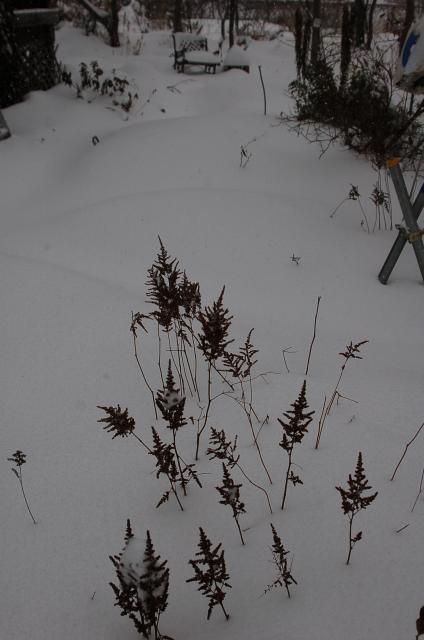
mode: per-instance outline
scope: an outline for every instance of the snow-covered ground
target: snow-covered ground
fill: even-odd
[[[140,100],[128,117],[107,98],[85,101],[64,85],[35,94],[3,112],[14,135],[0,144],[1,237],[0,241],[1,571],[0,636],[8,640],[111,640],[137,637],[131,621],[120,617],[108,582],[116,578],[108,555],[120,552],[127,517],[141,538],[149,528],[157,552],[168,560],[170,571],[169,605],[161,620],[161,631],[179,640],[300,640],[397,640],[415,636],[415,619],[422,604],[424,502],[420,499],[412,513],[423,466],[423,433],[409,449],[393,483],[389,479],[405,445],[424,420],[423,371],[423,289],[412,250],[407,246],[387,287],[378,283],[377,274],[397,233],[387,229],[365,232],[358,202],[347,201],[331,219],[330,214],[347,195],[351,184],[358,186],[371,227],[375,212],[369,197],[377,177],[367,162],[335,147],[319,160],[319,150],[278,123],[279,112],[290,108],[286,87],[295,74],[291,36],[249,44],[250,75],[238,70],[213,75],[173,72],[169,33],[155,32],[144,34],[141,56],[116,51],[66,25],[57,32],[60,58],[74,73],[81,61],[97,60],[104,70],[125,72],[139,88]],[[159,247],[158,235],[189,276],[200,283],[204,304],[210,305],[226,284],[224,301],[234,317],[231,334],[238,346],[254,326],[253,341],[259,351],[256,372],[272,372],[254,381],[255,407],[260,417],[270,416],[259,438],[274,483],[268,487],[243,412],[225,396],[213,403],[209,424],[238,437],[242,465],[269,490],[274,512],[271,517],[261,494],[237,475],[247,513],[240,518],[247,544],[243,548],[228,509],[219,503],[220,464],[205,457],[207,438],[203,438],[198,466],[204,488],[190,488],[182,513],[174,500],[154,509],[166,485],[154,477],[154,461],[133,438],[112,440],[97,421],[103,415],[96,405],[122,405],[136,419],[136,432],[148,440],[155,419],[150,396],[138,374],[130,331],[131,311],[147,312],[145,280]],[[287,457],[278,444],[283,433],[277,420],[297,397],[303,381],[318,295],[322,298],[307,382],[307,399],[316,416],[294,458],[304,484],[289,488],[286,509],[279,509]],[[217,611],[206,621],[207,602],[186,579],[192,575],[188,562],[196,552],[200,525],[215,543],[223,542],[232,588],[225,601],[229,622]],[[344,484],[353,471],[362,450],[368,480],[379,496],[355,521],[354,530],[364,532],[346,567],[347,524],[335,486]],[[292,572],[298,583],[289,599],[284,591],[262,592],[273,579],[271,521],[293,558]],[[345,345],[367,339],[361,359],[348,362],[340,390],[347,397],[332,408],[317,452],[314,447],[319,414],[337,379]],[[8,459],[18,448],[28,454],[22,475],[37,525],[32,523]],[[154,334],[140,337],[144,364],[155,390],[160,387]],[[193,460],[196,428],[189,423],[178,438],[187,460]],[[268,115],[264,117],[259,65],[267,88]],[[187,415],[197,416],[200,408],[188,397]],[[240,167],[241,147],[252,157]],[[394,222],[400,222],[400,211],[394,201]]]

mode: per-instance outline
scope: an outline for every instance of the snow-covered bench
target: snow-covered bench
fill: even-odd
[[[177,32],[172,34],[174,49],[174,68],[179,72],[184,72],[186,65],[191,66],[203,66],[206,73],[216,73],[216,67],[221,64],[220,58],[213,53],[208,51],[208,43],[206,37],[188,33]]]

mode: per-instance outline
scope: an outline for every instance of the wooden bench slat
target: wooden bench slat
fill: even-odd
[[[38,26],[51,26],[57,24],[59,20],[60,13],[58,9],[43,9],[33,9],[15,10],[14,15],[16,19],[16,25],[20,28],[24,28]]]

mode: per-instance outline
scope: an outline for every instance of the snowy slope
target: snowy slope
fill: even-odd
[[[211,76],[198,73],[178,75],[171,68],[169,33],[146,33],[141,56],[126,56],[64,25],[58,32],[59,56],[71,69],[95,59],[106,69],[124,70],[140,88],[140,104],[127,119],[104,98],[87,103],[66,86],[31,94],[25,102],[4,111],[14,136],[0,145],[1,222],[0,253],[0,312],[1,466],[1,637],[20,640],[136,638],[131,622],[119,617],[108,582],[115,577],[108,555],[120,552],[127,517],[141,538],[149,528],[157,551],[170,562],[170,604],[161,621],[161,630],[177,639],[285,640],[394,639],[411,637],[422,600],[423,565],[422,538],[424,506],[421,499],[411,514],[422,469],[423,435],[413,445],[394,482],[388,481],[405,445],[423,421],[422,287],[412,251],[407,247],[387,287],[380,285],[376,276],[396,234],[391,230],[363,231],[358,203],[347,202],[331,220],[329,214],[347,194],[351,183],[358,185],[371,223],[375,215],[368,197],[377,178],[368,164],[342,149],[332,149],[319,160],[319,151],[279,124],[278,113],[289,107],[286,89],[295,72],[290,37],[249,44],[250,75],[236,70]],[[164,485],[153,476],[153,462],[133,439],[111,439],[96,421],[102,416],[96,405],[122,405],[135,418],[138,432],[148,438],[155,419],[149,395],[138,374],[129,329],[132,311],[147,312],[145,278],[158,250],[158,234],[192,279],[200,282],[204,304],[210,304],[226,284],[225,302],[234,316],[232,335],[239,345],[254,326],[253,343],[259,348],[257,372],[273,372],[255,382],[256,409],[261,417],[271,416],[261,433],[263,452],[274,478],[270,493],[275,513],[271,517],[260,494],[244,482],[246,546],[242,547],[229,512],[219,502],[220,464],[205,458],[206,438],[199,464],[204,489],[190,488],[183,514],[172,501],[155,510]],[[303,380],[317,297],[322,297],[308,382],[308,403],[317,415],[295,456],[305,485],[290,488],[286,510],[279,510],[286,460],[278,420],[298,395]],[[200,526],[225,547],[232,588],[225,603],[232,616],[228,622],[217,612],[206,623],[206,603],[187,580]],[[354,471],[358,450],[362,450],[369,482],[380,495],[356,523],[365,534],[346,567],[347,525],[336,489]],[[212,406],[211,424],[238,436],[243,464],[257,481],[266,484],[244,415],[235,404],[224,398]],[[294,556],[293,572],[298,582],[289,601],[284,591],[262,595],[273,574],[270,521]],[[348,363],[341,392],[358,403],[343,399],[330,414],[319,451],[314,450],[319,411],[337,380],[346,344],[368,338],[360,360]],[[27,452],[24,481],[38,524],[33,526],[7,459],[17,448]],[[154,335],[143,337],[143,358],[155,389],[160,388]],[[188,459],[194,455],[194,427],[186,426],[180,443]],[[268,116],[264,116],[257,65],[262,67],[268,95]],[[241,146],[253,155],[244,168],[239,167]],[[188,415],[197,415],[198,407],[188,399]],[[286,356],[290,373],[285,368],[282,349],[296,352]]]

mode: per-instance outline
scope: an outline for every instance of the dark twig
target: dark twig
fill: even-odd
[[[411,440],[406,444],[405,449],[400,459],[395,468],[390,480],[393,481],[399,467],[406,455],[407,451],[409,447],[415,440],[418,436],[421,431],[424,427],[424,422],[419,428]]]
[[[318,318],[319,307],[321,299],[321,296],[318,296],[317,301],[315,314],[313,336],[310,344],[305,374],[306,377],[308,374],[311,355],[313,346],[316,336],[317,316]]]

